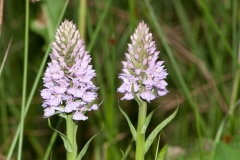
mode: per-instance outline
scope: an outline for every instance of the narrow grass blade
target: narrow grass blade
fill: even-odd
[[[28,65],[28,54],[29,36],[29,2],[30,4],[29,0],[26,0],[25,3],[25,27],[24,44],[24,59],[23,74],[22,91],[22,95],[21,112],[20,121],[19,126],[20,124],[20,130],[18,146],[18,154],[17,159],[20,160],[21,160],[22,154],[23,142],[24,122],[25,116],[24,116],[26,105],[27,83]]]
[[[64,134],[57,130],[52,127],[51,124],[49,117],[48,119],[48,123],[49,127],[59,134],[62,139],[63,140],[65,149],[69,152],[72,152],[72,145],[68,139]]]
[[[167,144],[165,145],[164,146],[160,152],[157,158],[157,160],[164,160],[164,158],[166,154],[167,148],[168,150],[168,145]]]
[[[104,126],[103,126],[101,130],[90,139],[85,145],[77,157],[77,159],[75,160],[81,160],[86,152],[88,148],[90,143],[94,137],[95,137],[102,131]]]
[[[159,147],[160,137],[162,135],[159,135],[157,146],[156,150],[155,159],[156,160],[157,160],[158,151]]]
[[[130,120],[126,113],[120,108],[120,105],[119,108],[122,113],[126,119],[130,128],[130,130],[135,141],[136,141],[137,134],[135,129]]]
[[[135,8],[136,4],[134,3],[137,3],[133,0],[128,0],[129,11],[130,17],[130,21],[129,22],[131,26],[131,30],[133,30],[137,24],[137,21]]]
[[[173,119],[176,115],[178,111],[178,108],[177,108],[172,115],[171,115],[167,118],[155,128],[152,132],[148,137],[145,143],[145,155],[146,153],[149,149],[158,133]]]
[[[79,26],[78,28],[81,36],[81,40],[82,38],[85,42],[86,35],[86,31],[85,33],[86,27],[86,16],[87,4],[86,0],[80,0],[78,6],[79,4],[78,15],[78,26]]]
[[[219,26],[216,22],[212,16],[210,12],[210,10],[205,2],[201,0],[197,0],[200,8],[202,9],[202,11],[206,18],[208,22],[218,34],[220,38],[220,39],[223,43],[230,55],[230,56],[234,57],[234,54],[232,49],[229,43],[228,42],[228,41],[222,32],[222,31]],[[236,63],[236,61],[232,61],[235,63]]]
[[[121,150],[120,150],[122,154],[122,156],[123,156],[121,160],[125,160],[125,155],[123,151]]]

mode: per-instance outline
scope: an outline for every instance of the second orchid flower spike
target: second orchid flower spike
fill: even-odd
[[[152,40],[152,33],[150,33],[147,25],[142,21],[138,25],[134,33],[131,37],[132,44],[128,44],[128,53],[125,53],[126,61],[122,61],[123,65],[123,70],[122,68],[123,73],[119,74],[119,78],[123,80],[123,84],[118,88],[118,92],[124,93],[124,97],[120,100],[129,100],[134,99],[133,91],[140,98],[149,102],[157,97],[166,95],[168,92],[166,88],[167,82],[164,80],[168,74],[164,68],[163,61],[157,61],[160,53],[159,51],[156,51],[156,46],[155,41]]]

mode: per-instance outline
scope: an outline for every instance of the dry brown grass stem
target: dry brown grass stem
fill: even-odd
[[[1,36],[2,25],[3,19],[3,10],[4,0],[0,0],[0,38]]]

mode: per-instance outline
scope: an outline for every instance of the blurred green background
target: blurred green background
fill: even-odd
[[[61,21],[65,19],[71,20],[81,28],[80,32],[92,57],[92,63],[97,75],[93,82],[99,87],[99,102],[104,100],[98,111],[86,113],[90,120],[79,123],[78,138],[79,151],[86,142],[104,126],[103,130],[92,142],[83,159],[90,160],[117,160],[122,158],[122,151],[128,153],[128,160],[134,159],[134,144],[126,121],[119,109],[119,105],[129,116],[133,124],[136,126],[138,107],[135,101],[119,101],[123,94],[115,92],[122,82],[117,78],[122,69],[122,61],[127,50],[127,44],[131,43],[130,38],[139,22],[143,20],[147,23],[157,44],[157,49],[161,51],[159,59],[165,61],[165,67],[169,74],[167,78],[169,94],[151,102],[148,107],[148,113],[160,106],[154,115],[147,132],[149,133],[162,121],[173,112],[179,104],[179,112],[173,120],[161,133],[160,148],[165,144],[169,145],[166,160],[206,160],[210,159],[223,160],[240,160],[239,152],[240,146],[240,115],[239,111],[240,55],[239,47],[240,43],[240,2],[236,0],[178,0],[146,0],[142,1],[132,0],[115,0],[110,1],[90,0],[84,5],[81,0],[70,0]],[[40,66],[49,62],[50,58],[46,59],[47,49],[53,39],[58,20],[64,7],[65,0],[42,0],[38,1],[32,0],[30,4],[30,18],[27,86],[26,91],[29,108],[25,120],[22,153],[22,160],[34,159],[39,160],[52,158],[60,160],[65,159],[65,151],[62,140],[48,127],[47,120],[43,118],[42,101],[39,90],[43,89],[42,80],[37,78],[38,73],[44,76]],[[1,65],[10,40],[12,41],[7,58],[0,79],[0,159],[6,159],[20,120],[23,83],[25,15],[25,2],[21,0],[5,0],[3,8],[0,60]],[[53,126],[64,133],[65,123],[59,116],[52,116],[51,121]],[[146,155],[146,160],[153,160],[157,144],[157,139]],[[17,155],[17,146],[11,158],[16,159]],[[81,11],[86,10],[85,16]],[[33,87],[36,82],[37,88]]]

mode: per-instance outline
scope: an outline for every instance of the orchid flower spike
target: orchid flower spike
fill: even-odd
[[[160,96],[165,96],[168,92],[166,88],[167,84],[165,80],[168,74],[164,68],[163,61],[157,61],[160,53],[159,51],[156,51],[156,44],[153,40],[152,33],[150,33],[147,25],[143,22],[144,21],[140,22],[135,30],[134,34],[130,37],[132,42],[131,44],[128,44],[128,53],[125,53],[126,61],[122,61],[123,65],[122,73],[124,73],[119,74],[119,78],[123,80],[123,84],[118,88],[118,92],[124,93],[124,97],[121,98],[121,100],[129,100],[134,99],[134,93],[138,97],[145,101],[149,102]]]
[[[84,41],[80,37],[80,32],[76,29],[76,25],[66,19],[60,26],[57,30],[55,37],[55,42],[52,43],[52,52],[50,55],[51,61],[48,66],[45,72],[43,80],[45,89],[41,90],[41,96],[43,99],[44,117],[49,117],[57,113],[61,114],[66,113],[73,113],[73,119],[77,121],[80,120],[84,120],[89,119],[82,113],[84,112],[98,109],[98,105],[92,103],[97,97],[96,91],[98,88],[92,83],[91,79],[96,76],[95,70],[92,69],[92,65],[90,65],[91,57],[85,49]]]

